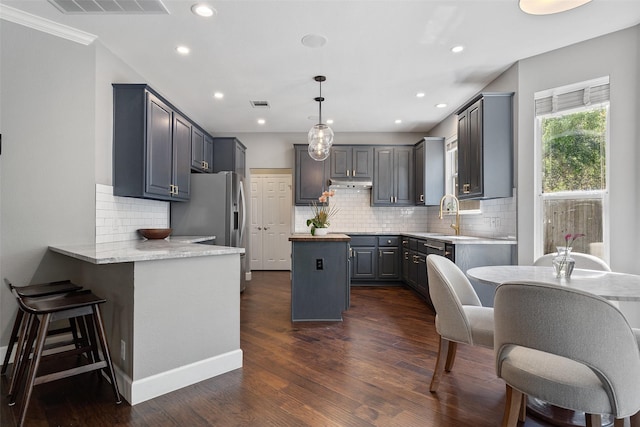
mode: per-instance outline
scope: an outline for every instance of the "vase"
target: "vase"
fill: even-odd
[[[559,246],[557,249],[557,255],[553,258],[552,263],[556,277],[559,278],[570,278],[575,265],[575,260],[571,258],[571,254],[572,248],[570,247]]]
[[[327,235],[328,231],[328,229],[327,227],[321,228],[317,228],[317,226],[312,234],[316,236],[323,236]]]

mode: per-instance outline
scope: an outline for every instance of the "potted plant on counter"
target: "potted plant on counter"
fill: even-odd
[[[335,191],[331,190],[332,191],[324,191],[318,199],[319,203],[314,201],[311,206],[313,217],[307,220],[306,224],[311,227],[311,235],[315,236],[326,235],[330,224],[329,220],[340,210],[335,206],[330,206],[329,199],[335,195]]]

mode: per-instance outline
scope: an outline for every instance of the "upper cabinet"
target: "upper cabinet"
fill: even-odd
[[[414,205],[414,146],[384,146],[374,148],[374,167],[373,184],[371,198],[371,205],[376,206],[389,206]]]
[[[373,180],[373,146],[348,146],[334,145],[331,149],[329,160],[330,166],[330,179]]]
[[[415,204],[428,206],[439,205],[441,199],[444,194],[445,160],[445,151],[444,138],[440,137],[425,137],[415,145]]]
[[[232,171],[246,177],[246,147],[236,137],[217,137],[213,139],[213,172],[228,171]]]
[[[213,138],[205,132],[193,125],[192,132],[191,155],[191,169],[195,171],[209,173],[213,173]]]
[[[513,107],[512,103],[513,93],[482,93],[458,110],[458,199],[484,199],[506,197],[512,197],[513,179]]]
[[[113,177],[114,195],[172,201],[189,200],[192,133],[192,123],[169,103],[145,84],[114,84],[114,106]]]
[[[299,144],[295,144],[294,149],[295,157],[294,161],[295,169],[294,196],[295,205],[302,205],[306,206],[313,202],[317,202],[323,191],[328,189],[328,161],[316,161],[309,156],[308,151],[308,145]]]

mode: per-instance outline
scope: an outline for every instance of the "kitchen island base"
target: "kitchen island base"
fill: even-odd
[[[240,347],[240,249],[206,245],[148,241],[130,243],[137,257],[102,256],[105,245],[97,245],[96,255],[87,256],[81,248],[51,248],[52,250],[74,258],[73,281],[91,290],[107,300],[102,309],[106,332],[121,393],[128,402],[133,405],[201,381],[242,367],[242,351]],[[113,253],[126,252],[115,249]]]
[[[349,236],[340,234],[331,234],[324,236],[294,235],[289,239],[292,243],[291,314],[291,321],[342,321],[342,311],[347,309],[349,305],[350,280],[349,261]]]

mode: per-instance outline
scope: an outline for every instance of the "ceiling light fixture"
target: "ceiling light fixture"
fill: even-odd
[[[309,145],[308,150],[310,157],[317,161],[323,161],[329,156],[330,150],[334,137],[334,132],[330,127],[322,123],[322,116],[321,105],[324,100],[322,96],[321,88],[322,82],[326,81],[326,76],[315,76],[314,80],[319,83],[319,97],[313,99],[319,103],[319,122],[311,128],[308,134],[308,139]]]
[[[459,53],[463,51],[465,46],[459,45],[451,48],[451,52],[455,53]]]
[[[327,119],[326,123],[328,124],[332,124],[334,123],[333,119]]]
[[[176,51],[181,54],[184,55],[185,55],[189,54],[190,50],[188,47],[184,46],[178,46],[177,48],[176,46]]]
[[[418,92],[416,95],[416,97],[421,98],[422,98],[426,95],[425,94],[424,92]]]
[[[257,122],[259,125],[264,125],[266,122],[266,120],[264,119],[258,119]]]
[[[220,92],[215,92],[214,94],[214,98],[219,99],[220,99],[224,98],[224,94]]]
[[[215,9],[209,5],[204,3],[197,3],[192,6],[191,9],[193,13],[199,16],[206,17],[210,17],[217,13]]]
[[[447,107],[447,104],[445,103],[438,103],[440,104],[436,104],[435,107],[438,108],[443,108]]]
[[[396,119],[395,122],[395,124],[401,124],[402,122],[402,120],[400,119]]]
[[[564,12],[578,7],[590,2],[592,0],[519,0],[520,9],[527,14],[538,15],[546,15]]]

